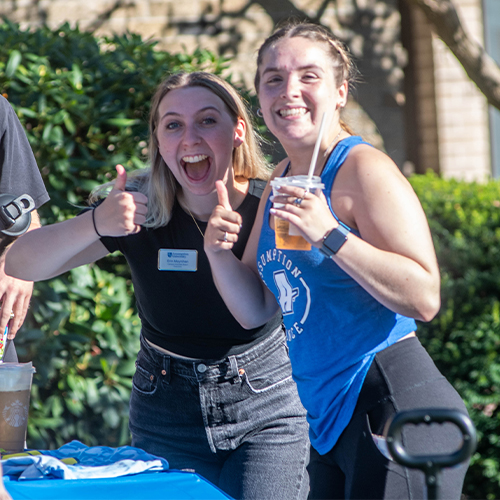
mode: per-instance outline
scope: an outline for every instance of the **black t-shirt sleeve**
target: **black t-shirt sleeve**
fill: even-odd
[[[4,97],[0,95],[0,194],[11,194],[17,196],[24,194],[30,195],[33,199],[37,208],[50,199],[43,183],[40,172],[24,130],[12,107]]]

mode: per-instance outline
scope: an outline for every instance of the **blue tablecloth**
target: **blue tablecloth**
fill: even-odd
[[[65,480],[59,479],[50,480],[10,481],[8,477],[4,478],[6,488],[14,500],[157,500],[227,500],[231,498],[225,494],[206,480],[194,473],[170,470],[165,472],[146,473],[130,476],[125,476],[114,478]]]
[[[169,469],[169,464],[165,459],[151,455],[140,449],[128,446],[113,448],[100,446],[88,447],[78,441],[73,441],[56,450],[27,450],[19,454],[3,456],[2,461],[5,487],[14,500],[147,500],[227,500],[231,498],[196,473]]]

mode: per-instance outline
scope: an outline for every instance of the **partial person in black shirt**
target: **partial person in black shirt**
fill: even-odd
[[[38,280],[48,279],[77,266],[95,261],[116,250],[121,250],[130,265],[139,314],[142,322],[141,347],[137,360],[130,403],[130,427],[133,445],[166,458],[174,469],[193,469],[236,499],[273,500],[306,499],[308,491],[308,428],[291,371],[280,314],[254,329],[245,330],[231,315],[215,287],[203,246],[207,222],[218,201],[215,183],[220,179],[225,185],[232,204],[243,219],[237,240],[221,230],[219,235],[240,259],[255,218],[263,183],[269,175],[242,97],[226,82],[210,73],[175,74],[161,84],[152,100],[150,120],[149,169],[138,171],[128,179],[123,166],[117,166],[118,176],[104,202],[93,201],[95,208],[70,220],[38,229],[19,238],[9,256],[7,271],[20,278]]]
[[[0,94],[0,194],[18,196],[28,193],[33,199],[37,209],[50,198],[45,188],[31,148],[21,124],[13,109],[7,100]],[[4,332],[7,325],[9,326],[9,338],[14,338],[25,319],[33,289],[33,282],[20,280],[7,275],[4,272],[6,248],[15,239],[0,233],[0,300],[1,304],[0,317],[0,332]],[[14,346],[11,344],[4,361],[18,361]],[[31,225],[29,230],[41,226],[36,210],[31,213]]]

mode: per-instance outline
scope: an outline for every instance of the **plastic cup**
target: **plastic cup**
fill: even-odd
[[[302,250],[308,251],[311,250],[311,244],[301,236],[298,230],[294,225],[290,225],[288,221],[276,217],[274,218],[276,247],[279,249]],[[289,186],[300,187],[318,196],[325,187],[319,176],[310,177],[306,175],[300,175],[288,177],[277,177],[271,181],[274,196],[281,194],[276,188],[280,186]],[[284,206],[279,203],[273,203],[274,208],[281,208]]]
[[[25,448],[29,406],[31,387],[33,374],[36,370],[31,363],[4,363],[0,364],[0,446],[7,454],[22,452]]]

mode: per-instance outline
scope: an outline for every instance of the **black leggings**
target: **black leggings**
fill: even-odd
[[[442,375],[416,337],[411,337],[393,345],[377,354],[364,382],[352,419],[331,451],[322,456],[312,448],[309,469],[311,488],[309,500],[346,499],[427,499],[424,473],[418,470],[405,468],[385,458],[374,443],[371,433],[382,435],[387,420],[399,411],[418,408],[452,408],[467,414],[465,406],[458,394]],[[453,451],[462,446],[461,432],[452,424],[405,426],[403,430],[403,443],[408,452],[415,454],[440,454]],[[457,467],[444,469],[441,476],[440,499],[459,500],[468,463],[464,463]]]

